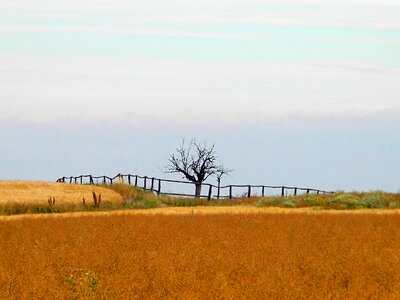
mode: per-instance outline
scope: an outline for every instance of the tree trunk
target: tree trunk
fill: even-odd
[[[200,198],[201,193],[202,185],[201,183],[195,183],[195,198]]]

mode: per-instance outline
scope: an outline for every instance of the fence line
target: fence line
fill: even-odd
[[[182,196],[187,197],[195,197],[195,194],[187,193],[181,193],[162,190],[163,183],[170,183],[195,186],[195,183],[186,181],[166,179],[129,174],[117,174],[115,177],[86,175],[63,177],[59,178],[57,182],[76,184],[88,184],[92,185],[99,184],[103,184],[126,183],[142,189],[151,191],[159,195]],[[283,197],[289,195],[297,196],[301,192],[308,194],[312,193],[317,194],[330,194],[335,192],[310,188],[287,186],[255,185],[230,185],[218,186],[208,183],[201,183],[202,187],[208,187],[207,194],[200,195],[201,198],[214,199],[230,199],[248,197],[254,196],[255,189],[261,190],[260,196],[265,197],[267,194],[267,190],[278,190],[278,193]],[[234,189],[242,189],[245,188],[245,193],[238,195],[234,195]],[[227,193],[221,195],[221,191],[227,191]],[[216,191],[216,195],[212,193]],[[143,183],[141,185],[139,181]]]

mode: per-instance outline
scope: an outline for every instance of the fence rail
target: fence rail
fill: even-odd
[[[194,187],[196,183],[179,180],[163,179],[152,177],[129,174],[117,174],[115,177],[86,175],[63,177],[59,178],[57,182],[76,184],[88,184],[92,185],[99,184],[106,184],[125,183],[147,191],[151,191],[159,195],[163,195],[187,197],[195,197],[195,194],[188,192],[188,187]],[[230,199],[256,196],[279,195],[283,197],[290,195],[296,196],[302,193],[311,194],[309,193],[320,194],[329,194],[335,192],[310,188],[287,186],[255,185],[228,185],[220,186],[207,183],[201,183],[202,191],[206,190],[207,194],[201,194],[199,197],[209,199]],[[173,190],[164,187],[169,184],[174,184]],[[180,191],[176,191],[178,183]],[[242,192],[237,194],[238,190]]]

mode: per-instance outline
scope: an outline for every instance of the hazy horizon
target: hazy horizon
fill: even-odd
[[[268,0],[176,1],[169,3],[160,0],[140,1],[119,0],[115,1],[72,0],[67,2],[16,0],[8,3],[0,3],[0,150],[0,179],[54,180],[61,176],[86,173],[114,175],[119,172],[132,172],[152,176],[167,176],[159,171],[182,137],[195,138],[216,144],[217,154],[225,165],[236,170],[226,181],[231,183],[302,185],[326,189],[399,191],[400,165],[400,2],[392,0],[351,0],[344,3],[331,0]]]

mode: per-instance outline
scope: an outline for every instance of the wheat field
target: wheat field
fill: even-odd
[[[27,181],[0,181],[0,204],[11,203],[40,204],[47,205],[48,198],[51,197],[56,199],[56,204],[64,204],[81,203],[83,198],[91,200],[92,198],[92,192],[102,195],[102,199],[106,201],[118,203],[122,201],[121,195],[109,189],[103,187],[86,185],[79,185],[58,183]]]
[[[398,299],[400,295],[400,214],[396,211],[362,211],[342,212],[240,207],[196,207],[130,211],[4,217],[0,218],[0,257],[8,257],[0,261],[0,298],[19,299],[46,298],[71,299],[88,298],[123,299]]]

